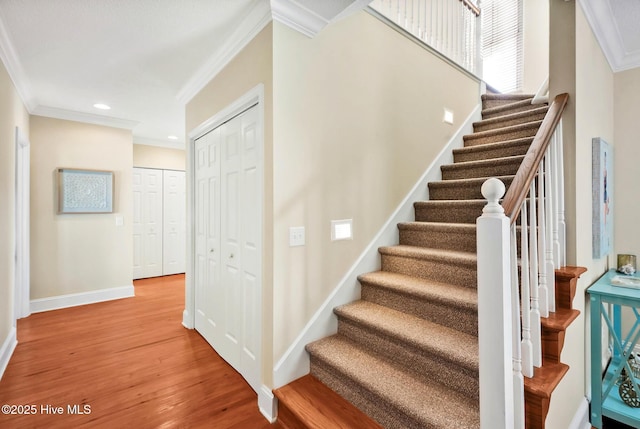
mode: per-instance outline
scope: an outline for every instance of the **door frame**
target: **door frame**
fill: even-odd
[[[263,260],[264,224],[264,96],[264,84],[259,84],[217,113],[196,127],[188,133],[186,174],[187,188],[187,250],[185,296],[185,307],[182,324],[189,329],[195,329],[195,191],[194,187],[195,179],[195,141],[206,134],[243,112],[257,103],[258,114],[257,129],[259,157],[258,163],[261,173],[259,187],[258,217],[262,220],[259,226],[260,230],[260,243],[256,243],[260,250],[259,255],[259,272],[264,273],[262,264]],[[259,379],[261,384],[263,379],[262,358],[262,345],[263,333],[262,330],[259,334],[258,342],[261,346],[257,351],[256,359],[259,363]],[[258,314],[258,320],[262,321],[262,315],[264,279],[260,278],[257,299],[259,303]],[[261,386],[252,386],[256,392],[260,394]],[[268,324],[260,323],[264,327]]]
[[[15,260],[14,275],[15,279],[14,286],[14,308],[13,321],[31,315],[30,304],[30,142],[28,138],[20,128],[16,126],[15,135]]]

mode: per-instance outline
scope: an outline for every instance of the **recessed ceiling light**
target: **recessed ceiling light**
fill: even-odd
[[[173,140],[177,140],[178,138],[178,137],[174,135],[170,135],[166,138]]]
[[[105,110],[110,110],[111,108],[111,107],[105,104],[101,103],[97,103],[93,105],[93,107],[98,109]]]

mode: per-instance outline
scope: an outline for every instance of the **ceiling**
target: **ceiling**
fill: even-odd
[[[136,143],[173,147],[184,147],[185,129],[184,106],[236,53],[273,18],[311,37],[331,22],[368,4],[369,0],[6,0],[0,0],[0,55],[28,110],[33,114],[131,129]],[[614,72],[640,65],[640,0],[579,0]],[[111,110],[98,110],[92,106],[96,103],[108,104]]]

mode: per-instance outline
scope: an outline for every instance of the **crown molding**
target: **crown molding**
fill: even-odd
[[[87,123],[129,130],[133,130],[140,122],[135,121],[110,117],[63,109],[44,106],[38,106],[30,113],[34,115],[58,119]]]
[[[133,136],[133,144],[160,147],[172,149],[176,149],[185,150],[185,146],[184,142],[178,141],[167,141],[156,139],[141,137]]]
[[[274,20],[279,22],[311,38],[318,34],[321,30],[329,24],[329,21],[312,11],[304,7],[292,0],[271,0],[271,9]]]
[[[272,21],[270,6],[266,0],[260,0],[254,7],[248,15],[233,32],[223,45],[217,50],[180,90],[176,96],[179,101],[183,104],[187,104],[196,95],[258,34],[263,29]]]
[[[596,0],[578,0],[588,22],[613,72],[619,72],[640,66],[640,52],[629,53],[625,52],[624,46],[621,38],[618,32],[616,23],[608,1]]]
[[[0,12],[0,57],[27,111],[32,114],[37,104],[29,89],[30,85],[28,79],[20,62],[17,54],[6,28],[2,14]]]

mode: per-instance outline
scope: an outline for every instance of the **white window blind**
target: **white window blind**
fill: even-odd
[[[522,89],[523,47],[522,26],[522,0],[483,0],[481,4],[482,36],[483,78],[488,84],[503,93],[515,92]]]

